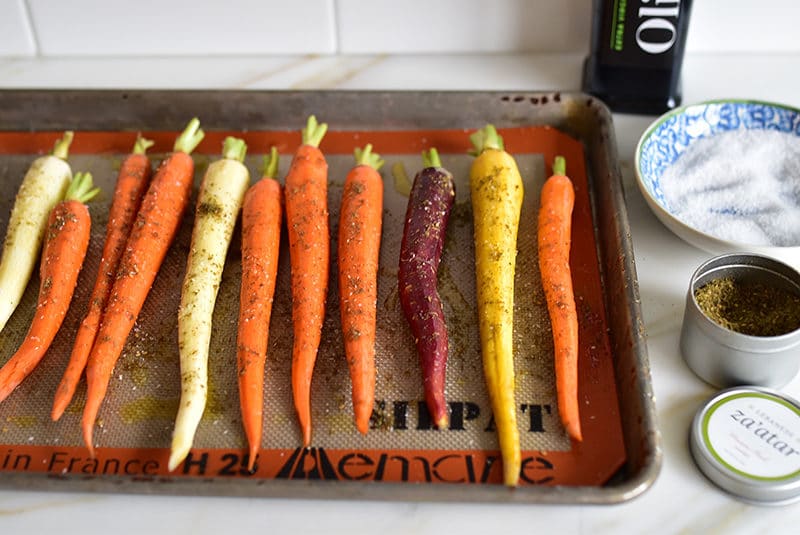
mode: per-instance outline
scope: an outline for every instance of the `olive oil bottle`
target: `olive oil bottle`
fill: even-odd
[[[660,114],[679,105],[681,101],[680,77],[692,0],[593,0],[593,21],[590,54],[584,65],[583,90],[603,100],[613,111],[643,114]]]

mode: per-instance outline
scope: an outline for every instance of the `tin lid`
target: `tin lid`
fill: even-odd
[[[695,416],[690,433],[691,452],[700,470],[715,484],[742,500],[761,505],[783,505],[800,500],[800,402],[772,389],[746,386],[723,390],[707,401]]]

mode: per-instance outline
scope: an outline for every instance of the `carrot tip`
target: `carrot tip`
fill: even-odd
[[[269,154],[264,156],[262,165],[260,169],[263,178],[275,178],[278,176],[279,168],[279,156],[277,147],[271,146]]]
[[[65,194],[64,200],[76,200],[82,203],[87,203],[92,199],[100,192],[100,188],[93,188],[93,178],[90,172],[79,172],[74,175]]]
[[[486,149],[504,150],[504,144],[503,139],[498,133],[493,124],[487,124],[485,127],[471,134],[469,138],[474,147],[470,154],[474,156],[478,156]]]
[[[61,159],[66,160],[68,156],[69,148],[73,140],[74,135],[74,131],[65,131],[62,137],[55,143],[52,155]]]
[[[139,132],[132,151],[133,154],[146,154],[147,149],[154,145],[154,141],[144,138]]]
[[[445,414],[440,417],[435,423],[436,427],[439,429],[445,429],[448,427],[449,423],[449,418],[447,414]]]
[[[204,136],[204,131],[200,127],[199,119],[195,117],[196,118],[191,119],[182,133],[178,137],[175,142],[174,147],[174,152],[182,152],[189,154],[193,151],[202,140]]]
[[[54,406],[51,412],[51,420],[54,422],[58,421],[61,417],[62,416],[64,411],[64,407],[58,406]]]
[[[244,140],[231,136],[227,136],[223,143],[222,157],[225,159],[229,159],[241,162],[243,162],[245,158],[247,150],[247,146]]]
[[[326,123],[318,123],[316,118],[313,114],[308,117],[306,128],[301,131],[302,139],[302,143],[309,146],[318,147],[327,130],[328,126]]]
[[[253,474],[254,472],[255,463],[257,459],[258,453],[258,446],[252,446],[249,451],[248,463],[247,468],[248,473]]]
[[[556,156],[554,160],[553,167],[553,175],[564,176],[566,173],[566,162],[564,156]]]
[[[428,150],[422,152],[423,165],[425,168],[434,167],[442,167],[441,160],[438,152],[436,148],[431,148]]]
[[[379,154],[372,152],[373,144],[368,144],[362,149],[357,147],[354,151],[355,160],[357,165],[367,165],[374,168],[375,170],[379,170],[385,162],[381,159]]]

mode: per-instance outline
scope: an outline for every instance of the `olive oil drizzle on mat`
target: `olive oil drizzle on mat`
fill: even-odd
[[[695,298],[702,311],[711,319],[725,328],[741,333],[754,336],[776,336],[788,333],[800,328],[800,296],[784,289],[756,282],[741,281],[730,277],[723,277],[712,281],[695,290]]]

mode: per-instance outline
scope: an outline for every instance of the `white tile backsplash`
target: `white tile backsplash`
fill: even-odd
[[[588,36],[590,25],[591,0],[402,0],[337,0],[336,4],[339,35],[339,49],[341,53],[454,53],[534,51],[539,52],[571,52],[588,50]]]
[[[41,53],[45,56],[130,56],[175,55],[206,56],[213,55],[330,54],[335,52],[335,33],[333,0],[305,0],[298,2],[279,0],[228,0],[211,2],[198,0],[138,0],[134,2],[123,0],[28,0]]]
[[[0,0],[0,56],[82,57],[205,56],[246,55],[253,56],[363,54],[556,53],[585,53],[589,46],[593,0],[227,0],[220,2],[189,0]],[[687,53],[800,52],[800,39],[795,28],[800,18],[800,0],[693,0]]]
[[[798,24],[800,24],[800,0],[763,0],[756,2],[749,0],[696,0],[692,5],[689,33],[686,46],[688,52],[800,52],[800,36],[798,36]]]
[[[0,56],[11,57],[29,57],[37,54],[36,45],[28,17],[24,0],[0,0]]]

